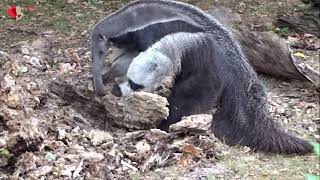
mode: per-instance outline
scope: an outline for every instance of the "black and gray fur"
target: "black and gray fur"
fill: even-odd
[[[178,121],[183,116],[208,111],[214,104],[220,104],[220,109],[213,116],[212,130],[215,135],[229,144],[238,144],[248,146],[258,151],[282,153],[294,153],[303,154],[311,152],[312,148],[310,144],[281,130],[268,115],[265,89],[252,68],[247,62],[237,42],[233,40],[229,32],[216,20],[195,7],[184,3],[160,0],[144,0],[131,3],[100,22],[94,29],[92,36],[92,53],[95,91],[99,95],[104,94],[101,73],[102,59],[113,37],[124,37],[119,39],[130,47],[144,51],[135,57],[130,65],[127,73],[128,81],[122,84],[117,88],[122,92],[142,89],[148,91],[154,90],[165,76],[176,75],[175,82],[169,99],[170,111],[168,119],[162,122],[160,128],[167,131],[169,125]],[[160,20],[167,26],[161,33],[149,31],[147,27],[135,32],[136,27],[144,27]],[[173,31],[170,30],[172,19],[179,20],[190,25],[186,30],[177,28]],[[148,33],[138,34],[142,31],[148,31]],[[146,37],[142,34],[148,34],[152,38]],[[130,28],[135,30],[129,32]],[[124,34],[119,36],[119,32]]]
[[[103,82],[105,84],[112,82],[116,78],[121,77],[119,78],[124,78],[130,65],[132,61],[139,53],[139,51],[133,49],[129,49],[112,47],[112,51],[109,56],[109,58],[111,61],[111,66],[104,72],[102,76]]]
[[[91,39],[91,47],[93,66],[93,84],[95,92],[97,95],[101,96],[105,94],[105,89],[102,77],[103,63],[107,51],[111,45],[131,51],[133,49],[139,51],[144,51],[152,44],[164,36],[171,33],[178,32],[198,32],[203,31],[201,24],[187,15],[181,9],[178,11],[173,8],[166,9],[169,4],[165,4],[161,5],[164,1],[149,1],[139,1],[131,3],[117,11],[111,14],[97,23],[92,32]]]

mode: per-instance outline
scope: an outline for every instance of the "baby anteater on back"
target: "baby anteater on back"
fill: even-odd
[[[265,88],[252,68],[247,62],[238,44],[224,27],[216,20],[199,9],[181,2],[158,0],[144,0],[131,3],[98,23],[95,27],[92,34],[92,47],[93,69],[95,89],[98,95],[103,95],[103,90],[100,66],[110,42],[119,43],[123,42],[132,48],[132,43],[140,52],[132,61],[128,68],[127,75],[128,80],[120,84],[115,88],[118,92],[114,94],[125,96],[134,91],[140,90],[153,92],[167,76],[175,76],[175,83],[172,88],[169,98],[169,117],[161,123],[160,128],[167,130],[170,124],[180,121],[182,116],[205,112],[217,103],[221,108],[213,115],[212,130],[216,137],[231,145],[237,144],[251,147],[252,149],[265,152],[305,154],[311,152],[312,148],[310,144],[304,140],[300,139],[281,130],[272,119],[267,111],[267,99]],[[154,25],[160,22],[166,24],[165,29],[155,30]],[[177,19],[190,25],[180,29],[177,25]],[[143,35],[140,31],[148,32],[148,42],[142,43]],[[122,26],[117,29],[116,21],[124,24],[133,16],[127,26]],[[170,23],[174,23],[174,30],[170,30]]]

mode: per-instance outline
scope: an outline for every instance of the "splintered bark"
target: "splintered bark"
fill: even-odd
[[[156,128],[160,124],[161,120],[166,119],[169,114],[169,109],[165,106],[168,104],[167,99],[158,95],[150,93],[142,92],[137,92],[132,94],[134,95],[127,97],[119,98],[112,95],[108,95],[104,96],[101,100],[97,99],[92,95],[87,95],[72,85],[64,81],[58,80],[50,83],[48,87],[50,91],[67,102],[74,106],[74,108],[82,113],[86,113],[92,116],[100,116],[100,118],[105,120],[119,127],[131,129],[147,129]]]
[[[308,80],[310,81],[318,87],[320,86],[319,73],[314,70],[311,66],[300,61],[293,56],[290,48],[287,42],[276,35],[270,32],[251,32],[245,29],[237,29],[240,31],[233,31],[237,38],[240,42],[247,58],[248,58],[249,62],[254,68],[258,72],[267,74],[271,75],[275,77],[283,77],[291,79]]]
[[[212,15],[218,19],[231,30],[236,39],[239,41],[242,48],[249,62],[257,72],[267,74],[276,77],[280,77],[292,79],[308,80],[314,84],[318,87],[320,86],[319,73],[312,68],[308,65],[298,60],[293,56],[289,46],[286,40],[282,39],[275,34],[271,32],[263,32],[251,31],[241,26],[232,26],[241,22],[241,18],[238,14],[234,13],[229,9],[225,8],[217,8],[212,11]]]
[[[161,121],[167,118],[169,114],[169,109],[165,106],[169,104],[168,103],[167,99],[156,94],[149,93],[145,92],[134,92],[132,96],[121,98],[116,97],[112,95],[107,95],[102,98],[102,104],[104,104],[106,110],[109,112],[113,119],[117,119],[115,123],[126,128],[129,124],[128,128],[135,129],[146,129],[155,128],[159,125]]]
[[[181,133],[190,134],[203,134],[207,133],[210,128],[210,127],[212,120],[212,115],[208,114],[196,114],[198,115],[194,115],[186,116],[182,117],[180,121],[174,124],[169,127],[169,132],[175,133],[177,134]]]

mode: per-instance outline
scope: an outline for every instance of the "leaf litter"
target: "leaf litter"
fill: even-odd
[[[203,133],[210,115],[186,117],[177,127],[173,127],[173,133],[167,133],[154,129],[129,132],[125,130],[108,125],[108,120],[98,117],[94,119],[89,115],[83,114],[73,109],[72,106],[48,91],[47,84],[61,76],[71,83],[92,91],[90,68],[90,54],[87,44],[88,32],[83,31],[80,36],[75,35],[69,36],[62,35],[51,31],[43,31],[40,36],[24,41],[18,41],[11,50],[0,49],[0,146],[1,150],[0,165],[1,179],[21,178],[46,179],[68,178],[93,179],[126,179],[138,173],[140,178],[153,179],[164,179],[161,177],[180,177],[180,179],[188,179],[216,177],[227,178],[240,178],[238,172],[228,160],[229,157],[243,155],[242,161],[260,161],[267,162],[271,161],[270,156],[258,155],[252,155],[249,148],[243,147],[229,147],[210,134]],[[319,106],[319,95],[310,84],[297,81],[283,81],[260,75],[261,79],[266,83],[270,100],[270,112],[285,128],[307,139],[311,138],[319,142],[320,138],[318,134],[320,121]],[[183,124],[189,120],[196,120],[202,128],[197,129]],[[275,171],[270,173],[268,168],[261,174],[265,177],[272,175]],[[249,173],[247,177],[259,177],[259,174]],[[319,171],[319,165],[309,171]],[[312,156],[304,158],[313,160]],[[67,1],[72,4],[77,1]],[[186,127],[190,128],[185,132]]]

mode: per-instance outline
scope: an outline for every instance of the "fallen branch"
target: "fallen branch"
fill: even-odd
[[[291,79],[308,80],[314,84],[318,87],[320,87],[320,82],[319,78],[320,74],[311,67],[303,62],[299,61],[293,57],[289,46],[286,40],[282,39],[275,34],[271,32],[263,32],[251,31],[241,26],[235,26],[233,25],[241,23],[241,19],[239,15],[226,8],[217,8],[212,11],[212,15],[218,19],[231,30],[235,37],[240,43],[249,62],[257,72],[271,75],[275,77],[282,77]]]
[[[100,116],[101,119],[107,120],[114,125],[130,129],[147,129],[156,128],[160,124],[161,120],[166,119],[169,114],[169,109],[166,107],[168,103],[166,98],[160,96],[155,94],[143,92],[136,92],[131,96],[123,98],[116,97],[110,94],[106,95],[101,99],[96,99],[93,94],[86,95],[72,85],[65,81],[57,80],[51,82],[48,87],[50,91],[58,96],[67,102],[75,106],[75,109],[83,113],[87,113],[94,117]]]

